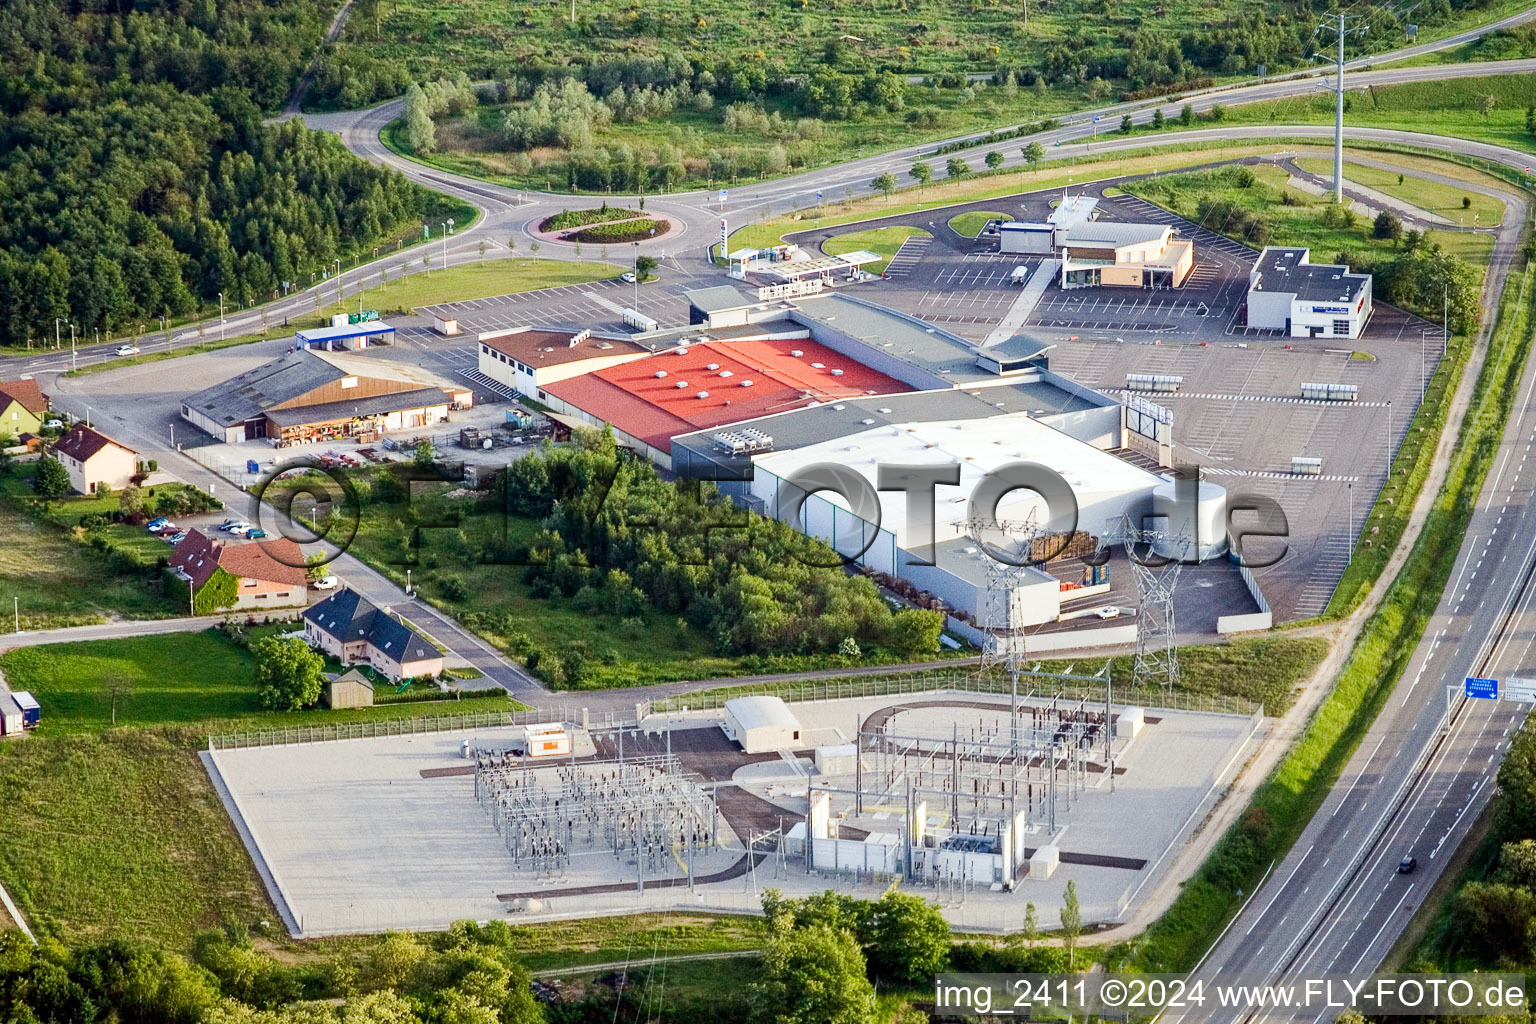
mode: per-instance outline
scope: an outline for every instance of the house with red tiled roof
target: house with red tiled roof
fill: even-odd
[[[47,412],[48,403],[35,380],[24,379],[12,381],[0,381],[0,437],[19,438],[24,434],[38,434]]]
[[[115,489],[128,486],[137,470],[136,451],[84,424],[77,424],[54,444],[53,454],[68,470],[72,489],[82,494],[91,494],[101,483]]]
[[[302,551],[297,543],[285,537],[237,544],[213,537],[194,529],[173,550],[170,560],[171,569],[191,586],[196,610],[202,614],[224,610],[249,610],[300,605],[307,602],[307,580]],[[220,571],[233,579],[233,586],[222,576],[218,586],[203,594]]]

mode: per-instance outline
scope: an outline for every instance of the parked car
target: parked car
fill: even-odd
[[[268,536],[267,532],[259,528],[250,528],[242,535],[249,539],[262,539]]]
[[[189,534],[185,531],[178,531],[173,534],[168,531],[164,531],[160,535],[164,540],[173,545],[178,544],[185,539]]]
[[[116,352],[116,356],[127,356],[139,354],[140,350],[136,345],[130,344],[122,344],[117,347]]]
[[[328,590],[336,588],[339,582],[338,576],[328,575],[315,580],[312,584],[313,588],[319,590]]]
[[[48,430],[63,430],[65,425],[62,420],[55,418],[46,421],[43,425],[43,429]]]
[[[235,521],[229,525],[221,527],[224,531],[238,536],[242,536],[247,532],[253,528],[252,524],[242,521]]]
[[[232,518],[228,518],[218,524],[217,529],[222,531],[226,531],[232,526],[236,525],[242,521]]]
[[[1397,868],[1398,873],[1403,874],[1408,874],[1413,872],[1417,866],[1416,856],[1408,855],[1402,858]]]
[[[620,277],[621,281],[626,284],[634,284],[637,280],[636,274],[632,272],[625,272]]]
[[[162,517],[151,520],[146,524],[146,528],[152,533],[160,533],[168,528],[173,528],[174,524],[167,519]]]
[[[1093,614],[1102,620],[1107,620],[1117,618],[1121,613],[1119,606],[1105,606],[1095,610]]]

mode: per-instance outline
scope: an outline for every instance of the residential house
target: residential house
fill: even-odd
[[[98,484],[104,484],[116,490],[128,486],[137,470],[137,458],[134,450],[84,424],[77,424],[57,441],[53,453],[68,471],[72,489],[82,494],[93,494]]]
[[[304,612],[306,641],[345,664],[367,664],[388,678],[396,680],[437,675],[443,671],[443,656],[431,643],[400,620],[349,589],[343,589]]]
[[[47,399],[41,392],[35,380],[0,381],[0,438],[18,439],[24,434],[38,434],[47,413]]]
[[[174,549],[170,559],[171,568],[189,584],[193,594],[200,593],[219,568],[237,578],[233,604],[220,604],[220,610],[228,609],[244,611],[306,604],[308,591],[302,551],[296,542],[283,538],[235,544],[192,530]]]

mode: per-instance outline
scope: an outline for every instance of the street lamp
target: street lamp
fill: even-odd
[[[55,317],[56,349],[57,349],[61,346],[60,329],[61,323],[68,323],[69,321],[63,318]]]
[[[224,296],[224,292],[219,291],[220,317],[220,338],[221,344],[225,339],[225,319]]]
[[[450,218],[440,222],[443,229],[441,237],[442,243],[442,249],[443,267],[446,271],[448,262],[446,248],[446,239],[456,221]]]

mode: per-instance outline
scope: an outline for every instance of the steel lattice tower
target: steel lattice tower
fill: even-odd
[[[1133,526],[1130,515],[1123,518],[1122,531],[1127,558],[1137,586],[1139,601],[1132,685],[1141,686],[1156,681],[1168,692],[1180,683],[1174,599],[1176,586],[1184,564],[1178,557],[1155,565],[1137,554],[1136,545],[1146,545],[1148,555],[1153,547],[1183,551],[1182,536]]]

